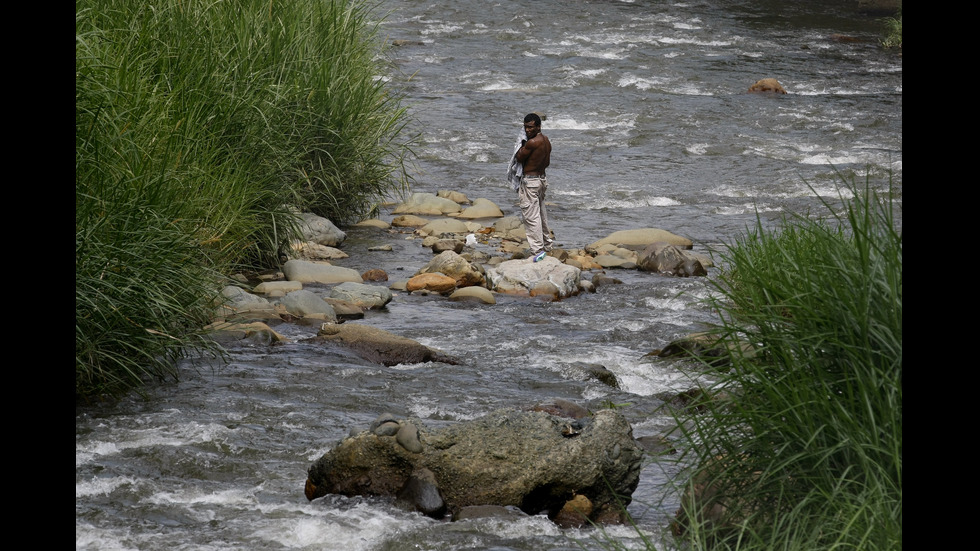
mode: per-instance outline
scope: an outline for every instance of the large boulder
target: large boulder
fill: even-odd
[[[343,440],[309,467],[304,495],[311,500],[329,494],[376,496],[403,496],[407,487],[418,484],[419,473],[426,473],[426,492],[430,497],[438,495],[444,506],[429,507],[439,513],[453,514],[464,508],[476,506],[512,506],[532,515],[546,512],[552,520],[569,526],[569,507],[581,513],[576,523],[621,523],[624,519],[624,510],[638,484],[643,451],[634,440],[629,423],[616,410],[601,410],[590,417],[573,419],[539,411],[499,410],[483,417],[439,429],[428,429],[419,421],[386,419]]]
[[[495,292],[521,296],[539,296],[556,300],[578,294],[580,290],[579,282],[581,273],[579,268],[562,263],[552,256],[548,256],[536,263],[529,259],[512,260],[503,262],[486,271],[487,287]]]
[[[671,233],[665,230],[654,228],[642,228],[638,229],[617,231],[589,245],[586,249],[593,252],[605,244],[616,245],[638,251],[643,249],[653,242],[665,242],[684,249],[690,249],[694,246],[691,240]]]
[[[366,360],[388,366],[422,363],[431,361],[452,364],[458,364],[458,359],[448,355],[439,350],[425,346],[418,342],[374,327],[349,322],[338,325],[323,324],[313,341],[330,342],[342,345]]]

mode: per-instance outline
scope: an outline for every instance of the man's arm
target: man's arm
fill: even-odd
[[[534,149],[538,146],[540,141],[539,136],[526,141],[522,139],[522,147],[516,152],[515,156],[519,162],[524,163],[530,156]]]

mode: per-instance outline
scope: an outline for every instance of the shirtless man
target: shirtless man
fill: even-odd
[[[524,117],[524,129],[527,139],[515,153],[516,160],[523,165],[523,174],[518,192],[528,242],[534,263],[542,260],[551,249],[553,242],[548,224],[545,202],[547,186],[546,169],[549,165],[552,148],[550,141],[541,131],[541,119],[536,113],[530,113]]]

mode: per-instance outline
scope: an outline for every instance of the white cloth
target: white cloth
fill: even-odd
[[[523,164],[517,160],[516,155],[517,151],[521,148],[523,144],[527,139],[524,129],[522,128],[518,136],[516,141],[513,155],[508,166],[507,179],[514,191],[518,191],[521,184],[521,180],[523,176]]]

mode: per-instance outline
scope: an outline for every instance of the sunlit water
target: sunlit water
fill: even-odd
[[[382,5],[392,11],[383,26],[391,39],[409,42],[396,48],[389,84],[405,93],[421,136],[415,191],[459,190],[472,198],[486,197],[516,216],[516,197],[503,178],[522,115],[533,110],[545,115],[544,131],[555,145],[549,176],[552,225],[565,248],[579,248],[622,228],[658,227],[695,240],[695,251],[708,254],[760,218],[769,226],[787,212],[823,212],[822,201],[837,202],[840,170],[884,190],[890,178],[900,199],[902,175],[902,59],[876,46],[880,26],[851,10],[853,2],[676,2],[434,2],[389,0]],[[379,500],[330,496],[308,503],[302,492],[308,466],[354,427],[367,424],[382,412],[415,417],[431,427],[475,418],[501,407],[522,407],[560,397],[595,409],[618,403],[639,437],[661,435],[671,427],[658,396],[691,386],[676,365],[643,357],[714,318],[698,301],[707,295],[706,278],[680,279],[632,271],[611,273],[624,282],[555,303],[504,297],[493,307],[397,293],[391,305],[362,321],[459,356],[461,364],[375,365],[340,350],[304,342],[317,327],[287,324],[275,327],[292,340],[276,347],[245,344],[232,349],[229,364],[185,363],[180,380],[110,406],[76,408],[76,549],[164,550],[283,549],[335,550],[480,549],[527,551],[600,548],[603,535],[591,530],[560,530],[544,517],[451,523],[429,519]],[[658,540],[677,501],[665,481],[678,468],[667,459],[647,463],[629,509],[638,527],[612,527],[606,533],[628,548],[644,548],[643,539]],[[349,228],[344,265],[357,269],[384,268],[392,279],[408,278],[432,256],[407,234]],[[791,93],[778,97],[744,94],[754,81],[774,77]],[[582,364],[599,364],[617,374],[619,390],[589,378]],[[393,252],[368,252],[377,244],[393,244]],[[837,33],[858,41],[833,39]]]

